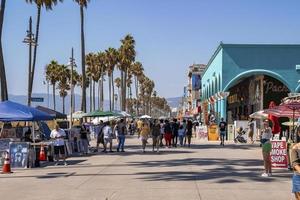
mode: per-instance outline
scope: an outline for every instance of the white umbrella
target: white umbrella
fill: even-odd
[[[92,120],[92,123],[96,125],[100,123],[100,121],[106,122],[109,121],[117,119],[119,117],[113,116],[109,116],[111,117],[97,117]]]
[[[83,116],[87,113],[85,113],[82,111],[77,111],[73,113],[72,116],[73,119],[79,119],[83,118]],[[68,115],[67,117],[69,120],[70,116],[70,115]]]
[[[151,119],[152,117],[148,115],[144,115],[139,118],[141,119]]]
[[[293,121],[286,121],[288,122],[283,122],[282,125],[289,126],[293,126]],[[300,122],[296,121],[294,122],[294,126],[299,126],[300,124]]]
[[[249,115],[250,118],[259,119],[267,119],[268,118],[268,114],[264,113],[264,110],[260,110],[260,111],[255,112]]]

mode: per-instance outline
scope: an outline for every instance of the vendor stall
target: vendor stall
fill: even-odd
[[[9,101],[5,101],[0,103],[0,121],[4,123],[1,129],[0,136],[1,141],[0,144],[0,150],[4,151],[8,150],[12,158],[15,159],[16,163],[15,167],[27,167],[30,162],[35,163],[35,166],[39,166],[39,150],[36,144],[43,141],[43,133],[39,131],[36,132],[38,125],[34,122],[51,120],[54,118],[48,114],[31,107]],[[20,126],[19,124],[14,127],[11,124],[11,122],[31,122],[31,126]],[[7,148],[7,142],[9,138],[9,148]],[[51,145],[47,147],[51,150]],[[30,134],[32,136],[30,139]]]

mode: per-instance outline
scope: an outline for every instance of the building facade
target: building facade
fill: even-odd
[[[201,79],[204,71],[206,67],[206,65],[202,64],[194,64],[190,66],[189,67],[187,74],[187,84],[184,88],[184,89],[181,106],[180,113],[181,117],[184,116],[194,117],[200,113],[200,108],[199,110],[201,99],[201,86],[202,88]]]
[[[213,113],[218,121],[222,117],[230,122],[234,120],[244,120],[248,118],[249,114],[268,107],[271,101],[279,104],[282,98],[289,93],[294,93],[299,92],[300,88],[299,84],[300,72],[300,45],[252,44],[225,44],[221,43],[209,61],[202,77],[202,108],[205,122],[208,122],[208,114]]]

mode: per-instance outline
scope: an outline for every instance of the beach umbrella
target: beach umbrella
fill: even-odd
[[[82,111],[77,111],[73,113],[72,116],[73,119],[79,119],[83,118],[86,113],[85,113]],[[70,118],[70,115],[68,115],[67,118]]]
[[[151,119],[152,117],[148,115],[144,115],[139,118],[141,119]]]
[[[283,122],[282,125],[287,126],[293,126],[294,123],[294,126],[299,126],[300,124],[300,122],[296,121],[295,122],[291,121],[286,121],[288,122]]]
[[[300,116],[300,102],[298,101],[294,101],[288,100],[290,101],[286,101],[278,106],[277,106],[273,108],[264,110],[265,113],[273,115],[277,117],[287,117],[292,119],[293,133],[295,136],[295,118],[299,118]]]
[[[264,113],[264,110],[260,110],[260,111],[255,112],[249,115],[250,118],[257,119],[267,119],[268,118],[268,114]]]
[[[117,116],[122,117],[122,115],[114,112],[109,111],[105,111],[95,110],[97,111],[93,111],[84,115],[84,117],[106,117]]]

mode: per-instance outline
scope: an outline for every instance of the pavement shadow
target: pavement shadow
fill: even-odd
[[[152,172],[153,171],[140,173],[137,174],[142,176],[139,178],[148,181],[193,181],[210,180],[216,183],[233,183],[249,181],[260,182],[270,182],[286,180],[290,180],[292,173],[286,170],[275,170],[273,176],[267,178],[261,177],[262,169],[262,161],[258,159],[231,159],[209,158],[202,159],[196,158],[188,158],[163,161],[165,160],[149,161],[143,161],[131,162],[127,164],[136,167],[145,168],[158,167],[162,168],[175,167],[185,167],[186,170],[168,171],[161,170],[157,172],[158,171]],[[188,170],[192,167],[195,169],[195,166],[199,166],[199,171]],[[215,168],[211,167],[215,166]]]

